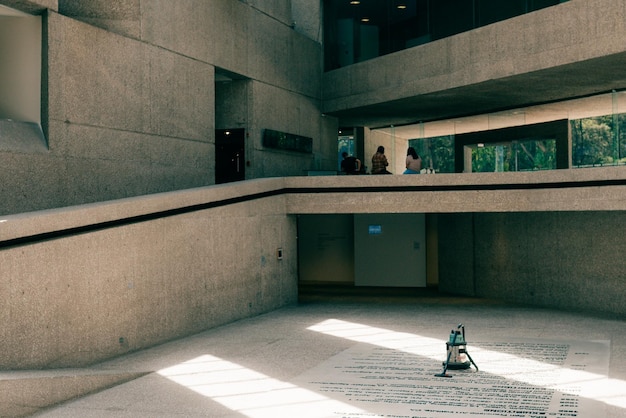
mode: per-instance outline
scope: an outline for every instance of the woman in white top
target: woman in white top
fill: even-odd
[[[409,147],[407,152],[406,163],[406,169],[402,174],[419,174],[421,169],[422,163],[421,159],[413,147]]]

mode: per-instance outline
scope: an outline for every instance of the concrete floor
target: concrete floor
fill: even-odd
[[[626,347],[626,320],[522,306],[513,306],[498,302],[468,298],[447,297],[427,292],[378,296],[371,293],[345,297],[340,294],[317,293],[313,290],[304,295],[300,304],[220,327],[197,335],[109,361],[91,368],[91,372],[136,373],[143,376],[130,381],[48,409],[33,415],[47,418],[78,417],[249,417],[244,405],[237,405],[234,396],[230,401],[206,396],[195,391],[193,385],[184,386],[167,377],[177,373],[162,372],[182,363],[192,362],[187,368],[193,372],[194,362],[214,362],[226,369],[240,368],[256,379],[287,384],[304,372],[358,343],[352,340],[315,332],[308,328],[327,320],[333,319],[444,340],[454,325],[462,322],[467,329],[469,350],[472,341],[506,341],[511,338],[590,340],[611,340],[610,376],[620,385],[626,384],[626,362],[622,361]],[[626,406],[608,406],[606,416],[611,418],[626,417]],[[446,350],[442,342],[442,358]]]

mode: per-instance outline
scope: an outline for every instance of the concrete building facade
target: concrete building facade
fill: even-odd
[[[20,44],[12,35],[30,24],[41,49],[40,71],[24,82],[17,92],[3,86],[0,102],[3,131],[1,148],[3,195],[0,213],[15,213],[215,184],[215,131],[221,129],[245,129],[244,156],[240,156],[246,178],[299,175],[335,162],[330,139],[335,135],[336,121],[321,116],[321,42],[295,29],[291,2],[286,0],[267,2],[216,1],[162,2],[128,0],[114,3],[97,1],[3,1],[3,65],[4,86],[15,84],[21,70],[7,64],[9,58],[33,49]],[[308,138],[312,144],[309,152],[288,152],[263,146],[262,134],[267,129]],[[35,95],[35,111],[23,112],[13,101],[18,96]],[[41,128],[41,133],[30,139],[22,137],[26,122]],[[30,95],[24,86],[42,86]]]
[[[358,155],[366,164],[378,145],[386,146],[393,173],[402,171],[407,141],[425,136],[424,124],[437,122],[457,126],[468,123],[467,118],[486,115],[497,121],[460,129],[468,132],[575,118],[571,109],[555,111],[544,106],[616,91],[623,109],[626,105],[621,93],[626,81],[621,70],[624,63],[624,4],[609,0],[567,1],[464,32],[329,71],[324,71],[323,3],[300,0],[187,2],[174,4],[146,1],[28,1],[2,1],[2,53],[0,115],[2,172],[4,193],[0,213],[9,214],[210,185],[225,181],[216,162],[233,161],[236,180],[267,177],[305,175],[311,171],[337,170],[337,127],[358,127],[362,132]],[[220,134],[236,130],[240,136],[237,145],[225,144]],[[284,145],[303,140],[301,150]],[[273,146],[266,139],[266,132],[275,133]],[[518,115],[502,123],[504,112]],[[276,135],[286,136],[280,146]]]

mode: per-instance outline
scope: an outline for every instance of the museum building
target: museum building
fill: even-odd
[[[146,0],[0,0],[0,290],[2,318],[12,318],[0,330],[0,369],[79,367],[295,303],[301,286],[429,288],[445,293],[625,317],[626,237],[620,230],[626,219],[626,3],[621,0],[325,0],[193,0],[169,2]],[[392,175],[340,175],[341,152],[354,154],[369,168],[377,147],[384,146]],[[407,148],[412,145],[422,157],[424,175],[404,175]]]

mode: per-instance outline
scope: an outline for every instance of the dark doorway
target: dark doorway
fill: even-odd
[[[215,182],[218,184],[244,180],[245,178],[245,131],[242,127],[238,129],[224,129],[216,130],[216,149],[215,156],[216,160],[215,169]]]

